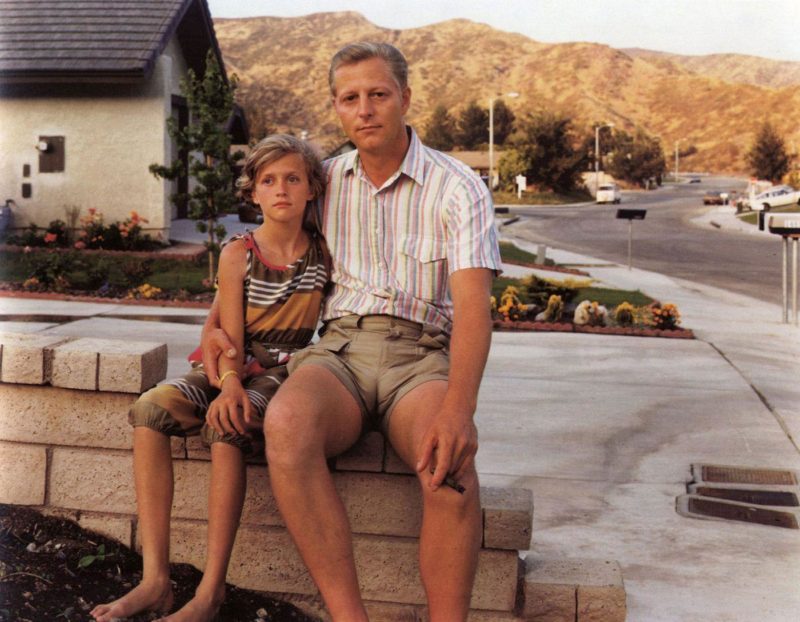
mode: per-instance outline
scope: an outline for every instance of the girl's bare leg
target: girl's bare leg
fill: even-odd
[[[246,473],[244,459],[241,450],[234,446],[223,442],[216,442],[211,445],[212,464],[209,497],[208,545],[206,563],[203,576],[194,596],[186,605],[174,614],[163,618],[163,622],[208,622],[213,619],[222,603],[225,595],[225,580],[237,530],[239,525],[246,487]]]
[[[138,531],[143,557],[143,575],[141,583],[118,600],[95,607],[90,613],[97,622],[108,622],[116,618],[124,618],[143,611],[167,612],[172,607],[173,597],[169,574],[169,538],[170,516],[173,497],[173,476],[170,440],[168,436],[146,427],[135,427],[134,432],[134,471],[138,518]]]

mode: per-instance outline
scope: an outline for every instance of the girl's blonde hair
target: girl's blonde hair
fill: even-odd
[[[320,231],[313,202],[324,194],[326,182],[320,159],[307,142],[293,136],[285,134],[274,134],[263,139],[253,147],[246,159],[240,177],[236,180],[237,194],[240,198],[251,201],[258,171],[264,166],[272,163],[290,154],[300,155],[303,160],[313,198],[307,205],[303,224],[308,228]]]

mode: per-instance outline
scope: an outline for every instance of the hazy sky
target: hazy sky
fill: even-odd
[[[296,16],[317,12],[351,10],[359,12],[378,26],[401,29],[412,28],[459,17],[489,24],[497,29],[525,34],[535,40],[546,42],[587,41],[607,44],[616,48],[635,47],[686,54],[739,53],[800,62],[800,0],[450,0],[207,0],[213,17]]]

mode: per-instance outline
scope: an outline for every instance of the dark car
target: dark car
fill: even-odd
[[[707,191],[703,196],[703,205],[724,205],[724,200],[722,196],[721,197],[721,192],[715,191]]]
[[[243,201],[238,204],[237,209],[240,222],[246,223],[263,224],[263,214],[260,207],[250,202]]]

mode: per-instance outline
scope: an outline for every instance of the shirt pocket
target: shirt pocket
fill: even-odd
[[[446,293],[447,279],[447,249],[445,241],[436,238],[419,236],[408,236],[403,239],[400,248],[398,278],[400,289],[419,299],[434,302],[442,301]]]

